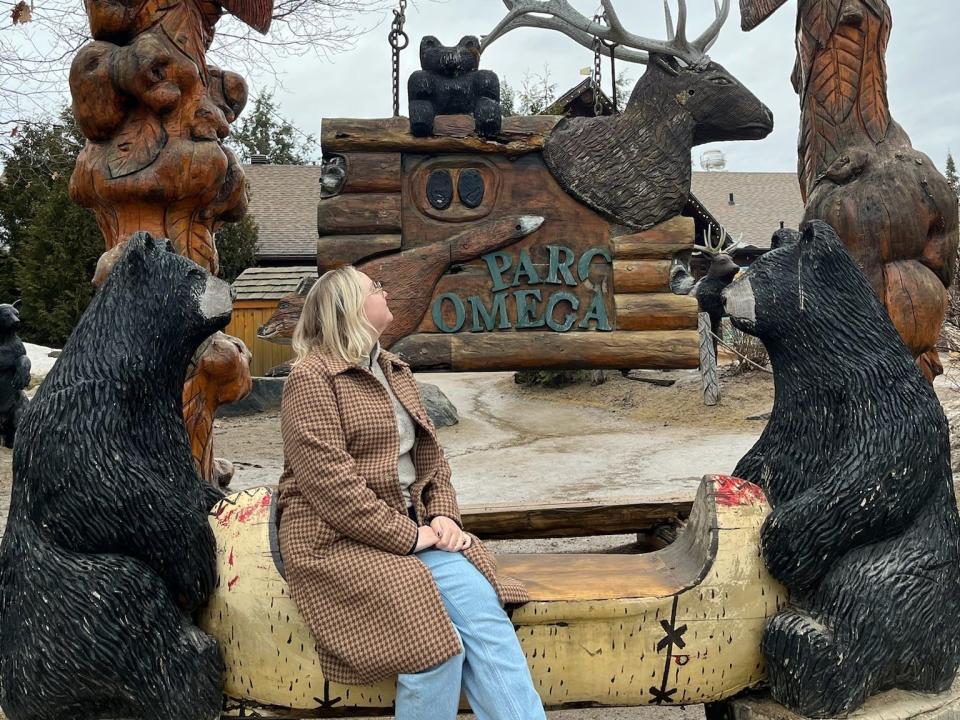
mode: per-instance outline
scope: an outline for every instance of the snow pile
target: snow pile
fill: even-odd
[[[49,355],[53,348],[33,344],[24,342],[26,351],[31,363],[31,386],[39,384],[54,365],[56,358]]]

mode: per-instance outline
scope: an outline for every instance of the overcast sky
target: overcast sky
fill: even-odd
[[[894,22],[887,58],[890,108],[894,118],[906,129],[916,147],[928,154],[942,171],[948,148],[960,155],[960,86],[957,81],[957,33],[960,28],[960,0],[889,0]],[[726,153],[728,171],[795,171],[799,107],[789,79],[794,61],[795,0],[791,0],[762,25],[749,33],[739,30],[738,0],[733,0],[730,16],[710,54],[758,96],[775,114],[775,131],[763,141],[722,143],[694,149],[695,169],[701,151],[715,147]],[[278,66],[284,87],[275,88],[282,113],[307,133],[319,134],[322,117],[386,117],[392,114],[388,35],[390,12],[360,19],[366,25],[380,24],[360,39],[355,48],[326,60],[310,57],[284,61]],[[492,70],[515,86],[520,85],[525,72],[541,72],[546,63],[559,94],[582,80],[579,70],[592,64],[592,53],[561,34],[543,30],[523,28],[503,36],[484,53],[480,66]],[[407,27],[412,42],[401,58],[401,113],[406,114],[405,79],[419,65],[418,48],[421,37],[434,34],[445,44],[455,44],[462,35],[489,33],[506,11],[500,0],[421,0],[407,9]],[[664,38],[662,0],[622,0],[615,5],[625,26],[632,32],[654,38]],[[688,36],[695,37],[709,23],[713,13],[713,0],[689,0]],[[593,15],[599,4],[591,0],[570,0],[585,15]],[[272,79],[252,77],[251,94],[271,87]],[[618,69],[626,67],[635,80],[644,67],[618,63]],[[609,63],[603,65],[605,89],[609,88]]]

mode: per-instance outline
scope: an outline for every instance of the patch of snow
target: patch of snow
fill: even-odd
[[[24,342],[26,351],[31,363],[31,384],[38,382],[50,371],[56,361],[56,357],[50,357],[49,354],[53,348],[33,344]]]

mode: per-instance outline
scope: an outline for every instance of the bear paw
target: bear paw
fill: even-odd
[[[855,662],[849,649],[839,647],[830,628],[799,608],[788,608],[770,620],[763,633],[762,651],[767,663],[767,672],[772,694],[775,700],[797,713],[812,718],[841,716],[860,706],[873,689],[867,682],[868,668]]]
[[[766,520],[761,529],[761,550],[764,562],[770,573],[794,594],[805,595],[819,583],[830,566],[830,533],[814,526],[818,519],[806,506],[794,505],[784,505],[775,509]]]

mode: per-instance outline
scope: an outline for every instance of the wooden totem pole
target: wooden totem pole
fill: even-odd
[[[958,247],[958,212],[955,197],[929,157],[913,148],[906,132],[891,117],[887,98],[885,54],[892,23],[887,0],[799,0],[797,27],[797,59],[792,78],[802,109],[798,148],[800,185],[806,204],[804,222],[819,218],[831,224],[868,278],[922,372],[930,380],[943,371],[935,347],[948,302],[947,289],[952,282]],[[783,4],[785,0],[741,0],[742,29],[751,30]]]
[[[74,113],[87,141],[79,155],[69,188],[73,201],[92,209],[107,243],[94,282],[102,282],[133,232],[141,230],[170,239],[175,249],[215,275],[219,267],[213,232],[224,222],[239,220],[247,209],[247,196],[243,172],[234,154],[221,143],[247,101],[247,88],[242,76],[207,64],[206,56],[217,21],[226,10],[263,34],[271,22],[272,0],[179,0],[130,4],[117,0],[90,0],[85,4],[93,40],[81,49],[71,65],[70,82]],[[249,378],[248,355],[236,351],[228,368],[219,356],[208,363],[197,357],[191,367],[216,367],[223,370],[227,385],[239,375]],[[198,402],[198,393],[218,397],[221,382],[206,372],[202,378],[188,378],[184,410]],[[191,428],[195,457],[209,456],[209,428]],[[200,351],[217,352],[218,343],[206,343]],[[199,463],[201,471],[211,464]]]

